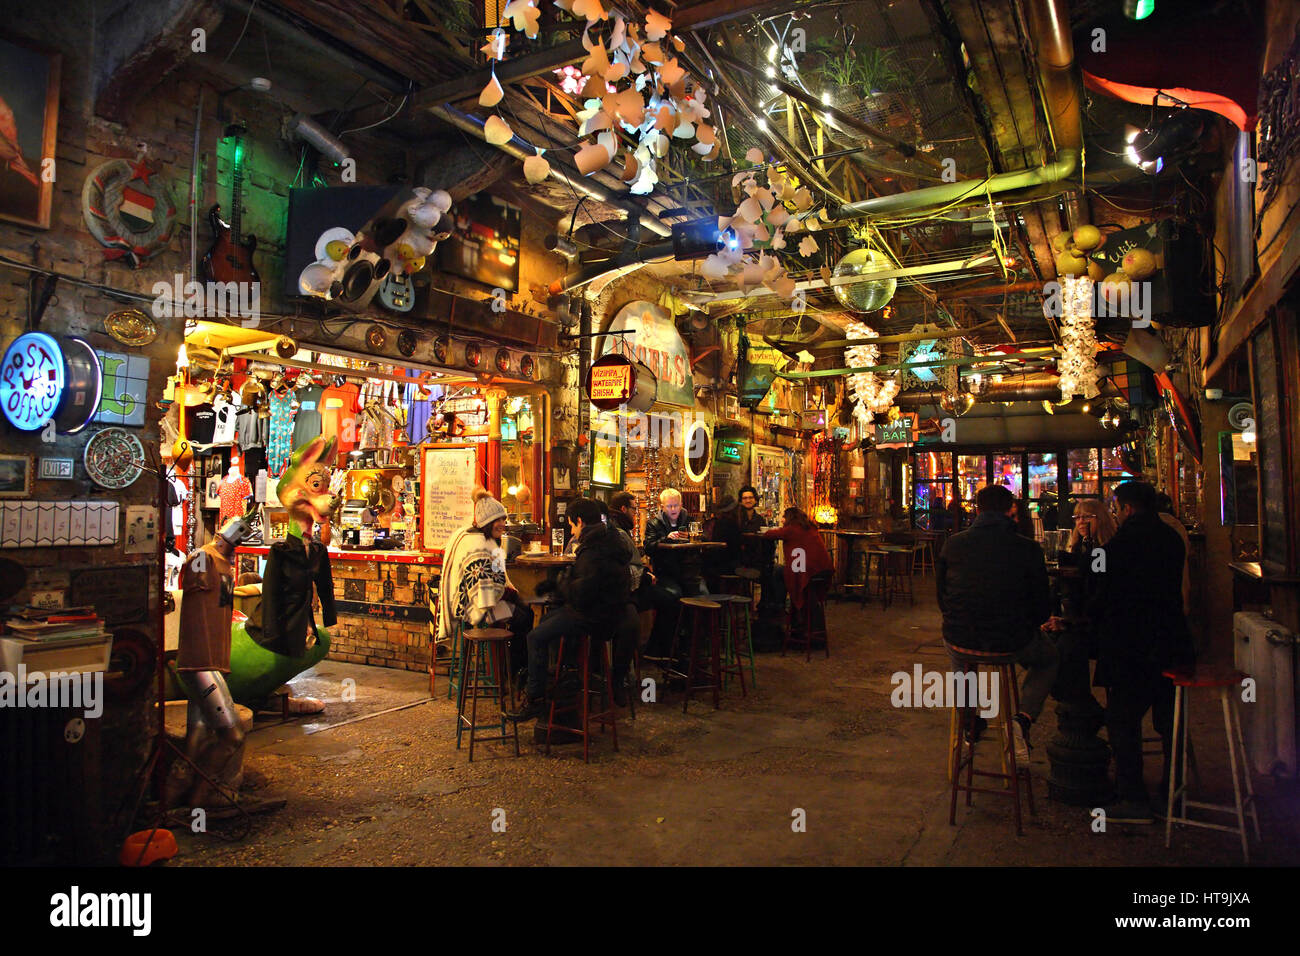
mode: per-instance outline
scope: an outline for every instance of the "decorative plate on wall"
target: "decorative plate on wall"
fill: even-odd
[[[379,350],[383,349],[386,343],[386,336],[383,328],[377,324],[369,327],[366,333],[366,344],[371,348],[375,350]]]
[[[145,461],[144,451],[138,436],[119,427],[110,427],[95,433],[87,443],[83,456],[83,461],[89,476],[97,485],[111,490],[127,488],[138,479]]]
[[[530,355],[523,355],[520,360],[520,372],[522,377],[528,380],[534,379],[536,368],[534,358]]]
[[[470,343],[466,345],[465,356],[465,362],[471,368],[476,368],[480,367],[482,360],[482,351],[479,345],[475,343]]]
[[[498,349],[495,358],[495,365],[499,372],[506,373],[510,372],[510,352],[506,349]]]
[[[111,313],[104,320],[104,327],[110,336],[120,343],[130,347],[143,347],[155,340],[158,331],[156,324],[152,318],[139,309],[126,309]]]
[[[434,340],[433,350],[435,360],[440,363],[446,363],[448,358],[449,348],[449,339],[444,336],[439,336]]]
[[[415,353],[417,344],[417,339],[414,333],[409,330],[402,330],[397,334],[396,344],[398,351],[405,357],[410,357]]]

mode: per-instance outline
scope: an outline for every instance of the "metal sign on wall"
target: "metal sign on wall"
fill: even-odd
[[[662,307],[644,300],[637,300],[624,305],[609,324],[607,332],[628,332],[621,335],[605,335],[597,339],[597,357],[609,354],[621,354],[648,367],[658,380],[657,402],[684,407],[694,407],[694,384],[689,353],[670,316]]]

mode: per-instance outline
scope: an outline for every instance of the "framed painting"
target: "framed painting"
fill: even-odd
[[[0,73],[0,219],[45,229],[49,229],[54,183],[54,152],[56,143],[61,61],[60,54],[39,46],[0,36],[0,63],[7,65]]]
[[[30,456],[5,454],[0,456],[0,498],[24,498],[30,496],[32,483],[33,460]]]

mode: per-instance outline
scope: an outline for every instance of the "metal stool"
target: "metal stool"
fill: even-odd
[[[474,628],[463,632],[463,651],[461,659],[457,720],[457,750],[461,744],[462,734],[467,728],[469,733],[469,761],[473,760],[475,741],[481,739],[505,742],[513,738],[516,756],[520,755],[517,724],[505,718],[505,643],[513,636],[509,630],[497,628]],[[500,731],[487,737],[480,737],[478,731],[477,708],[479,699],[496,700],[500,714]],[[466,702],[470,703],[470,712],[466,714]]]
[[[610,685],[613,673],[611,639],[602,639],[599,658],[601,686],[598,690],[591,689],[591,649],[592,639],[588,633],[579,638],[562,637],[558,644],[558,660],[552,688],[549,712],[544,728],[546,733],[545,754],[550,755],[552,730],[558,729],[577,734],[582,737],[584,762],[589,762],[590,728],[593,722],[600,724],[602,736],[607,725],[611,730],[613,749],[618,752],[617,725],[617,712],[613,706]],[[579,670],[582,685],[576,705],[561,706],[558,702],[558,691],[564,658],[565,641],[578,641],[580,652]],[[579,715],[580,728],[576,730],[556,722],[557,715],[573,712]],[[596,694],[600,699],[600,711],[591,713],[591,694]]]
[[[690,615],[691,621],[690,639],[686,673],[676,672],[677,676],[685,677],[686,688],[683,704],[683,713],[687,712],[688,705],[696,689],[711,689],[715,709],[720,706],[721,682],[721,650],[722,604],[705,597],[687,597],[680,600],[681,615]],[[675,662],[677,646],[675,637],[673,658]],[[696,683],[700,678],[707,678],[707,683]]]
[[[1175,687],[1174,721],[1166,813],[1165,846],[1170,847],[1174,823],[1239,834],[1245,863],[1249,864],[1249,851],[1245,815],[1249,814],[1256,841],[1261,839],[1251,775],[1234,694],[1229,690],[1239,688],[1248,675],[1234,669],[1192,674],[1173,670],[1164,672],[1164,676],[1172,680]],[[1217,688],[1222,704],[1234,798],[1234,805],[1216,804],[1189,800],[1186,795],[1188,754],[1190,750],[1186,690],[1197,687]],[[1235,815],[1237,826],[1231,826],[1190,819],[1187,815],[1188,808],[1193,808]],[[1176,785],[1180,747],[1182,758],[1182,783]],[[1247,793],[1243,801],[1238,774],[1238,765]],[[1177,815],[1174,808],[1177,800],[1179,804]]]
[[[966,805],[971,807],[974,792],[1012,797],[1014,804],[1014,818],[1017,836],[1023,835],[1020,800],[1022,778],[1030,814],[1035,813],[1029,767],[1019,767],[1016,762],[1012,716],[1019,711],[1019,695],[1013,654],[1001,654],[958,647],[945,641],[945,646],[952,657],[954,666],[977,671],[981,667],[994,668],[999,677],[999,713],[995,719],[1000,726],[1002,741],[1002,772],[974,770],[977,743],[971,742],[963,755],[963,743],[969,729],[973,731],[972,707],[954,707],[958,715],[949,761],[951,772],[950,825],[956,825],[957,800],[959,792],[966,792]],[[1003,781],[1005,786],[1001,789],[974,786],[975,775]],[[961,778],[963,768],[966,772],[964,784]]]

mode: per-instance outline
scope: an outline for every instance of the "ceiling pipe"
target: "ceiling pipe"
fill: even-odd
[[[1075,76],[1075,67],[1069,14],[1064,0],[1034,0],[1027,4],[1028,20],[1036,55],[1039,83],[1049,134],[1058,155],[1068,151],[1080,152],[1083,148],[1083,138],[1079,91]],[[1071,197],[1067,203],[1073,228],[1086,222],[1078,197]]]
[[[966,180],[929,187],[902,193],[874,197],[859,202],[843,204],[830,212],[831,222],[906,212],[914,212],[947,205],[973,195],[995,194],[1059,182],[1074,174],[1078,167],[1079,154],[1078,150],[1063,150],[1057,160],[1037,168],[993,175],[982,180]]]
[[[1031,280],[999,285],[989,285],[973,288],[959,289],[951,291],[939,291],[936,296],[942,301],[989,296],[994,296],[1024,292],[1041,292],[1043,288],[1043,283]]]
[[[627,209],[626,198],[595,180],[588,179],[555,158],[549,160],[553,176],[578,191],[594,199]],[[432,115],[485,141],[484,120],[463,112],[448,104],[441,104],[427,108]],[[497,148],[521,161],[537,154],[537,148],[517,135]],[[641,225],[658,235],[665,238],[671,235],[671,229],[650,213],[638,212],[632,217],[638,219]]]
[[[1052,384],[993,383],[988,385],[985,390],[975,396],[976,403],[1008,402],[1015,401],[1059,401],[1061,397],[1058,380],[1052,376]],[[944,390],[931,390],[927,391],[904,392],[897,395],[893,404],[903,408],[917,408],[928,405],[939,405],[944,394]]]

